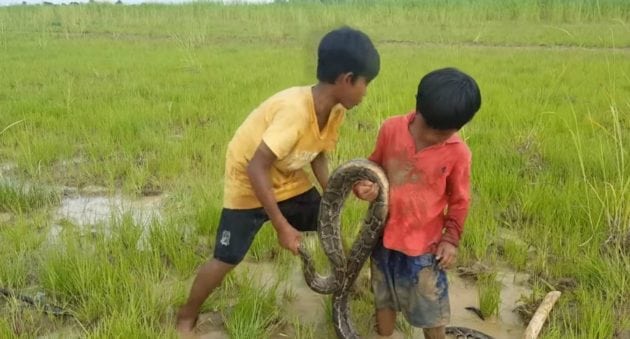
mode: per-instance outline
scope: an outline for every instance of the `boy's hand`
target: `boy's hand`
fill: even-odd
[[[446,269],[451,268],[456,261],[458,251],[457,247],[446,241],[443,241],[439,243],[436,254],[436,259],[438,262],[438,266],[442,269]]]
[[[277,233],[278,241],[281,247],[288,250],[295,255],[299,254],[298,253],[298,249],[301,239],[301,233],[287,222],[278,229],[280,229]]]
[[[353,188],[353,192],[359,199],[364,200],[370,202],[374,200],[378,196],[379,190],[379,186],[375,183],[368,180],[362,180],[354,184]]]

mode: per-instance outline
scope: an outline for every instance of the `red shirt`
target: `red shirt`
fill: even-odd
[[[384,232],[383,241],[384,247],[402,252],[409,256],[414,256],[435,252],[440,241],[446,241],[458,247],[470,201],[470,175],[471,153],[466,144],[458,135],[454,135],[444,143],[430,146],[415,152],[415,142],[409,131],[409,125],[415,117],[416,112],[407,115],[391,117],[385,121],[380,129],[376,147],[369,159],[379,164],[385,171],[390,182],[389,215]]]

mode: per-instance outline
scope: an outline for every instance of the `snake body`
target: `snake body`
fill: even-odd
[[[28,296],[20,294],[5,288],[0,288],[0,296],[9,299],[15,299],[23,302],[30,306],[41,309],[45,313],[50,314],[56,316],[72,316],[72,313],[57,306],[42,302],[38,300]]]
[[[328,259],[332,269],[331,273],[326,276],[322,276],[316,272],[312,258],[302,243],[299,248],[299,252],[303,265],[304,278],[308,286],[317,293],[326,294],[332,294],[332,309],[333,323],[337,336],[344,339],[356,339],[360,338],[352,323],[349,314],[349,292],[366,260],[370,256],[382,233],[388,213],[389,185],[386,175],[379,165],[365,159],[356,159],[347,162],[338,167],[330,176],[327,187],[323,194],[320,207],[317,233],[322,247]],[[369,204],[368,210],[361,229],[347,256],[343,246],[340,227],[340,215],[345,201],[351,191],[354,184],[360,180],[368,180],[379,185],[379,192],[376,199]],[[478,331],[462,327],[446,327],[446,333],[457,337],[481,339],[491,339],[493,338]]]
[[[359,338],[348,314],[348,297],[350,290],[358,275],[361,268],[371,253],[382,232],[387,214],[389,184],[386,176],[382,169],[374,163],[363,159],[356,159],[348,162],[337,168],[330,176],[327,187],[323,194],[319,213],[318,234],[322,247],[329,260],[332,270],[330,275],[323,277],[316,272],[310,254],[305,250],[304,246],[300,246],[300,256],[303,262],[304,277],[308,286],[315,291],[322,294],[332,294],[332,311],[334,327],[339,338]],[[360,180],[369,180],[377,184],[380,188],[377,198],[369,204],[367,215],[357,238],[353,244],[347,257],[343,248],[340,226],[340,212],[346,199],[355,183]]]
[[[479,331],[472,329],[464,327],[446,327],[446,334],[454,336],[457,338],[466,339],[494,339],[493,337]]]

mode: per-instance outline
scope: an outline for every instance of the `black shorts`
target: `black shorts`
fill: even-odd
[[[214,252],[214,258],[231,265],[236,265],[244,258],[261,226],[270,219],[262,207],[253,209],[230,209],[224,208],[221,213],[219,227],[217,231]],[[278,203],[280,210],[289,223],[298,230],[302,232],[317,230],[317,222],[321,197],[318,191],[314,187],[308,191],[292,198],[282,201]]]

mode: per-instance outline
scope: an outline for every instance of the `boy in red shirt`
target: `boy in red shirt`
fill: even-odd
[[[471,153],[465,142],[455,133],[471,120],[481,105],[480,91],[474,79],[457,69],[447,68],[434,71],[423,77],[419,85],[416,99],[416,110],[408,114],[389,118],[383,124],[380,130],[375,150],[369,158],[384,168],[390,182],[390,195],[389,216],[385,227],[382,241],[372,253],[372,287],[375,298],[378,335],[392,336],[397,312],[401,311],[412,326],[423,328],[425,338],[445,338],[445,327],[450,319],[447,278],[444,269],[449,268],[455,261],[460,238],[470,202],[470,175]],[[378,192],[378,186],[368,181],[363,181],[354,186],[354,192],[360,199],[373,200]]]

